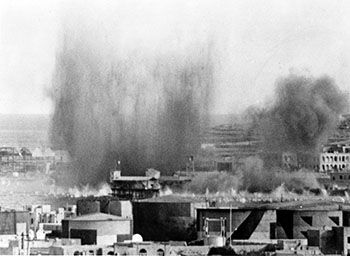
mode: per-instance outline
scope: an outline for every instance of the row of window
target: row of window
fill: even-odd
[[[350,180],[350,175],[339,175],[338,178],[339,176],[339,180]],[[336,176],[332,176],[332,180],[336,180]]]
[[[343,162],[347,161],[345,162],[350,162],[350,156],[322,156],[322,161],[325,162]]]
[[[341,164],[337,165],[333,164],[335,165],[329,164],[323,164],[322,166],[322,170],[324,171],[339,170],[345,170],[347,166],[348,168],[349,166],[350,165]]]

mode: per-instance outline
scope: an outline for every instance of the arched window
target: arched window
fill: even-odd
[[[336,157],[335,155],[334,160],[336,163],[338,159],[337,160],[337,156]]]
[[[342,180],[343,178],[342,174],[341,176],[340,174],[339,179]]]
[[[80,254],[80,252],[78,251],[76,251],[72,254],[75,256],[81,255]]]
[[[157,252],[157,256],[164,256],[165,254],[164,250],[162,249],[158,249]]]
[[[147,256],[147,250],[143,248],[139,250],[139,256]]]
[[[110,251],[106,254],[109,255],[114,255],[114,252],[112,251]]]

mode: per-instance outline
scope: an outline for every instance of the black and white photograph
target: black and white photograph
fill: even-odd
[[[277,256],[350,255],[350,2],[344,0],[0,0],[0,255],[77,255],[202,256],[210,255]]]

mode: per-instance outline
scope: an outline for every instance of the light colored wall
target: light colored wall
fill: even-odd
[[[97,230],[97,236],[110,235],[127,234],[132,234],[130,220],[126,220],[106,221],[78,221],[70,220],[69,223],[69,228],[72,229],[86,229]]]
[[[343,225],[342,211],[294,211],[293,216],[293,238],[298,239],[304,239],[305,237],[302,233],[303,231],[307,231],[309,229],[322,229],[326,228],[331,229],[332,226],[338,226],[329,218],[330,216],[339,217],[339,226]],[[302,216],[308,216],[313,218],[312,221],[312,226],[306,223],[302,218]]]
[[[251,236],[250,239],[254,239],[258,240],[263,239],[270,239],[270,224],[272,223],[276,223],[276,211],[274,210],[267,210],[264,214],[264,215],[257,227]]]
[[[117,242],[117,235],[97,235],[97,240],[96,238],[97,245],[112,245]]]
[[[130,218],[132,219],[133,216],[132,211],[132,205],[130,201],[120,201],[121,207],[121,217]]]

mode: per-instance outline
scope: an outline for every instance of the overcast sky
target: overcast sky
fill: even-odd
[[[105,25],[111,17],[118,19],[118,28],[115,33],[119,33],[125,44],[130,44],[132,38],[133,46],[136,50],[139,44],[153,45],[174,43],[169,40],[188,41],[195,42],[196,38],[213,37],[215,42],[215,49],[218,61],[213,113],[236,113],[253,104],[262,104],[269,101],[273,92],[275,79],[293,72],[297,72],[317,76],[324,74],[330,75],[343,90],[350,90],[350,1],[310,1],[300,0],[280,1],[237,1],[166,1],[162,0],[140,1],[34,1],[12,1],[0,1],[0,113],[24,113],[49,114],[52,110],[52,103],[47,95],[50,88],[63,17],[80,13],[88,17],[96,16],[90,22],[98,22],[102,20]],[[106,30],[112,31],[113,27]]]

